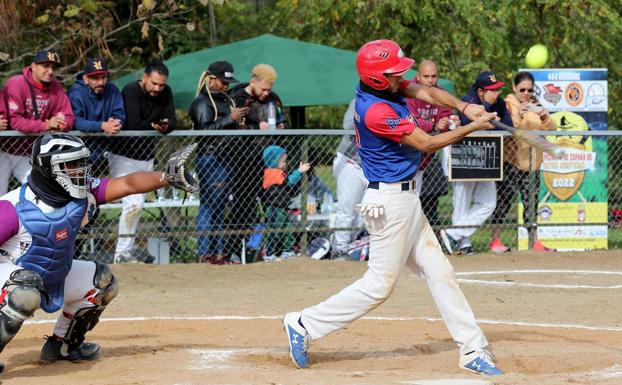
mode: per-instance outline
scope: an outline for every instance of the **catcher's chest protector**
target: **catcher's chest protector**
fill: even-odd
[[[16,264],[24,268],[37,272],[42,278],[49,300],[42,296],[41,303],[41,308],[45,311],[50,313],[58,310],[63,306],[64,280],[71,268],[75,247],[75,241],[80,228],[80,224],[86,211],[86,199],[80,200],[73,200],[64,207],[48,214],[44,214],[36,204],[25,199],[25,184],[20,191],[20,200],[16,206],[16,211],[20,221],[32,238],[32,242],[28,249],[21,257],[17,259]]]

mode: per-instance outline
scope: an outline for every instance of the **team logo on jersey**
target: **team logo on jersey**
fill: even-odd
[[[360,123],[361,121],[360,115],[355,111],[354,114],[354,118],[356,122]]]
[[[90,178],[90,188],[93,189],[97,188],[101,183],[101,179],[99,178]]]
[[[8,108],[12,111],[17,111],[19,108],[15,101],[10,100],[8,104]]]
[[[402,119],[399,117],[395,118],[387,118],[385,121],[385,122],[391,129],[395,130],[399,124]]]
[[[68,229],[66,228],[64,229],[58,230],[55,234],[55,240],[57,241],[61,241],[67,239],[69,236]]]

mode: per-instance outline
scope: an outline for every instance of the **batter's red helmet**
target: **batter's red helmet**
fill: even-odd
[[[403,56],[403,52],[397,43],[387,39],[368,42],[359,49],[356,60],[358,74],[362,82],[370,86],[375,89],[382,90],[388,88],[389,82],[385,74],[399,75],[404,73],[409,70],[414,63],[414,60]]]

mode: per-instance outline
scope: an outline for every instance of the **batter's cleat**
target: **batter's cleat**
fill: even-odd
[[[289,348],[289,355],[297,368],[308,368],[308,361],[307,352],[309,345],[309,334],[299,322],[301,314],[300,312],[292,312],[286,314],[283,319],[283,327],[288,338]]]
[[[81,362],[98,360],[103,356],[99,344],[95,343],[84,342],[76,349],[68,351],[66,355],[61,354],[61,349],[63,342],[52,336],[53,337],[46,337],[47,340],[41,351],[40,360],[45,363],[52,363],[61,360],[65,360],[73,362]]]
[[[459,367],[474,373],[490,375],[491,376],[501,375],[504,373],[499,369],[498,369],[493,361],[494,355],[486,349],[479,349],[461,356],[459,362]]]
[[[456,241],[448,234],[447,234],[446,230],[442,229],[440,232],[441,239],[445,248],[449,254],[453,254],[456,247]]]

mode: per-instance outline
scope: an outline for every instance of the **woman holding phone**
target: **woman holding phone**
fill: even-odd
[[[514,200],[517,191],[519,191],[523,205],[523,220],[524,224],[535,223],[536,214],[531,207],[530,197],[537,193],[539,186],[539,169],[542,162],[542,151],[532,148],[524,142],[509,137],[504,140],[505,153],[504,180],[497,185],[497,205],[492,217],[495,224],[503,223]],[[553,130],[557,128],[548,111],[539,102],[534,93],[535,82],[533,75],[529,72],[524,71],[516,74],[513,83],[513,93],[506,96],[505,100],[507,109],[510,113],[514,127],[526,130],[542,131],[547,130]],[[489,247],[491,252],[502,253],[510,250],[500,239],[500,227],[494,227],[492,233],[492,241]],[[536,235],[532,250],[543,252],[555,251],[542,244]]]

